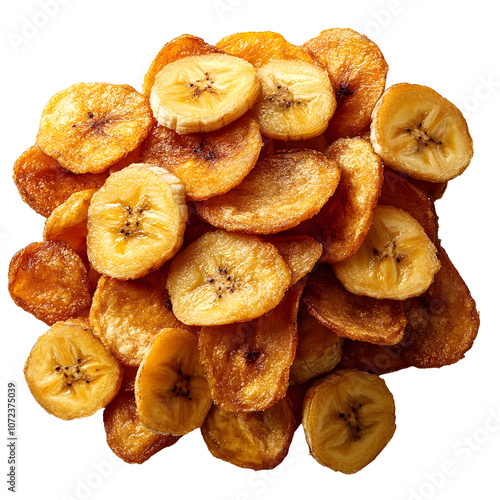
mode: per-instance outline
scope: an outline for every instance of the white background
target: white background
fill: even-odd
[[[500,499],[500,395],[497,363],[500,344],[498,318],[498,228],[500,61],[497,17],[493,2],[477,1],[465,8],[465,2],[416,0],[345,1],[323,0],[193,0],[182,2],[142,0],[47,0],[52,6],[45,15],[40,0],[5,0],[2,4],[0,49],[2,53],[1,103],[0,232],[0,291],[2,331],[0,400],[5,401],[8,379],[18,383],[18,499],[196,498],[232,500],[284,498],[403,500],[427,498],[460,500],[479,496]],[[167,41],[183,33],[196,34],[212,44],[227,34],[248,30],[275,30],[291,41],[301,45],[321,30],[334,27],[351,27],[371,37],[379,45],[389,64],[388,85],[404,81],[431,86],[458,106],[467,116],[476,154],[467,172],[450,184],[444,198],[437,202],[442,243],[471,289],[481,314],[481,330],[473,348],[460,363],[439,369],[401,371],[384,377],[396,400],[398,429],[392,441],[374,462],[356,475],[347,476],[320,466],[308,453],[301,427],[297,432],[288,457],[275,471],[258,472],[240,469],[212,457],[197,430],[138,467],[115,460],[105,441],[101,412],[81,421],[63,422],[46,413],[32,400],[21,371],[31,347],[47,327],[14,305],[7,292],[7,269],[11,256],[19,249],[41,239],[44,219],[22,203],[11,178],[14,160],[34,142],[43,105],[54,93],[79,81],[127,83],[140,90],[143,76],[156,54]],[[0,443],[0,490],[6,493],[7,447]],[[2,417],[1,438],[6,435],[6,419]]]

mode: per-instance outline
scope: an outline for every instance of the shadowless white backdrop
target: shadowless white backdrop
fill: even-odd
[[[0,408],[7,415],[7,385],[10,380],[17,384],[16,494],[8,492],[7,416],[2,417],[0,468],[2,498],[69,500],[121,498],[178,498],[214,500],[321,499],[339,498],[383,500],[462,499],[477,497],[479,488],[490,498],[500,498],[498,467],[500,460],[499,326],[497,321],[499,268],[497,258],[499,161],[498,156],[498,117],[500,110],[500,61],[497,20],[490,1],[476,0],[471,8],[450,0],[357,0],[346,2],[319,0],[192,0],[188,2],[109,0],[11,0],[2,6],[0,47],[2,60],[0,137],[2,142],[0,193],[0,296],[3,324],[2,330]],[[475,297],[481,314],[481,328],[475,344],[460,363],[439,369],[418,370],[414,368],[383,376],[396,401],[397,428],[394,438],[375,461],[360,472],[349,477],[320,466],[309,454],[301,427],[297,431],[288,456],[275,470],[262,472],[240,469],[211,456],[197,430],[141,465],[128,465],[116,458],[106,444],[101,412],[87,419],[65,422],[46,413],[31,397],[21,369],[35,340],[49,328],[13,304],[7,291],[7,267],[14,252],[42,237],[44,219],[22,202],[11,178],[14,160],[34,142],[43,105],[55,93],[77,82],[128,83],[140,91],[143,75],[164,43],[183,33],[199,35],[211,44],[233,32],[271,30],[283,34],[291,43],[302,44],[322,29],[347,26],[367,35],[379,45],[389,65],[388,84],[407,82],[429,85],[458,106],[467,117],[476,153],[470,166],[462,176],[450,182],[444,197],[437,202],[441,241]]]

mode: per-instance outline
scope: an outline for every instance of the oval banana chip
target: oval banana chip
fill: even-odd
[[[314,216],[334,193],[340,178],[340,173],[336,162],[319,152],[311,150],[291,150],[277,152],[262,159],[239,185],[224,195],[213,197],[206,201],[197,203],[196,207],[200,217],[215,226],[231,231],[240,231],[259,234],[270,234],[277,233],[296,226],[301,222]]]
[[[294,432],[294,415],[291,401],[286,397],[264,411],[240,413],[228,412],[214,405],[209,413],[201,429],[203,438],[212,455],[239,467],[260,470],[272,469],[282,462],[288,452]]]

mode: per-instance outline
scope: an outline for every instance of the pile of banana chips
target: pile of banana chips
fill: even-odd
[[[408,367],[429,368],[458,362],[472,345],[480,325],[474,299],[441,245],[434,202],[443,195],[448,181],[461,174],[470,163],[474,149],[464,117],[453,104],[428,87],[402,82],[385,89],[388,65],[374,42],[350,29],[328,29],[299,47],[273,32],[252,32],[230,35],[213,46],[192,35],[182,35],[163,46],[145,76],[142,94],[127,85],[80,82],[52,96],[43,110],[36,142],[14,164],[14,181],[24,202],[46,218],[42,240],[16,252],[9,267],[9,291],[15,303],[51,327],[35,344],[25,365],[25,377],[34,398],[48,413],[65,420],[89,416],[103,408],[108,446],[127,463],[141,463],[198,428],[212,455],[238,466],[257,470],[275,468],[284,458],[301,423],[312,455],[322,465],[347,474],[356,473],[377,457],[396,430],[394,399],[380,375]]]

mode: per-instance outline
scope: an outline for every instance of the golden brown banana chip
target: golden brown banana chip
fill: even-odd
[[[287,292],[284,298],[276,308],[258,319],[249,322],[213,327],[203,327],[199,335],[200,358],[208,380],[212,398],[215,404],[225,410],[243,412],[263,410],[270,407],[285,396],[288,383],[290,367],[294,359],[297,342],[297,325],[296,321],[299,303],[304,283],[299,282]]]
[[[162,268],[139,279],[124,281],[104,276],[100,278],[96,291],[93,297],[90,313],[90,321],[95,335],[99,337],[108,350],[123,364],[131,366],[139,366],[149,346],[159,331],[165,328],[183,328],[187,330],[197,332],[196,328],[185,326],[176,318],[168,305],[168,296],[165,285],[168,268]]]
[[[433,202],[428,197],[428,196],[400,174],[385,167],[384,172],[384,180],[379,200],[379,204],[384,205],[391,205],[406,211],[416,219],[424,229],[424,230],[434,244],[438,238],[438,219]]]
[[[240,467],[258,470],[272,469],[282,462],[287,454],[293,436],[295,423],[292,402],[286,397],[264,411],[240,413],[228,412],[214,405],[209,413],[201,428],[203,438],[210,452],[216,457]]]
[[[346,138],[338,140],[329,147],[325,154],[330,158],[336,161],[340,169],[341,175],[339,186],[332,197],[317,216],[317,221],[321,228],[321,234],[324,250],[322,261],[333,263],[348,259],[357,252],[370,228],[383,180],[383,168],[381,160],[369,143],[359,138]]]
[[[395,344],[402,339],[406,322],[401,301],[383,300],[374,299],[366,296],[356,295],[347,291],[338,280],[329,266],[320,266],[309,276],[304,294],[303,301],[307,311],[324,325],[342,337],[366,341],[376,344],[390,345]]]
[[[87,173],[83,174],[76,174],[64,168],[54,159],[47,155],[37,146],[32,146],[19,157],[14,166],[13,179],[23,200],[34,210],[44,217],[48,217],[54,209],[65,201],[74,193],[82,190],[97,189],[103,185],[108,175],[108,171],[98,174]]]
[[[59,162],[62,166],[75,173],[100,173],[123,158],[139,146],[146,137],[153,123],[152,113],[146,98],[129,86],[104,83],[78,83],[54,95],[46,105],[43,111],[36,143],[44,152]]]
[[[337,336],[334,332],[319,322],[317,319],[306,312],[304,306],[299,310],[298,323],[298,343],[295,358],[290,370],[290,377],[289,381],[290,385],[296,385],[304,383],[318,376],[333,370],[340,360],[342,356],[342,337]]]
[[[147,97],[149,97],[157,74],[168,64],[182,58],[186,57],[209,54],[210,53],[223,53],[223,51],[207,43],[201,38],[188,34],[184,34],[170,41],[164,45],[151,64],[149,69],[144,78],[143,87],[143,94]]]
[[[258,68],[271,61],[277,59],[287,59],[298,60],[310,63],[315,63],[314,59],[304,48],[295,45],[287,41],[281,34],[268,31],[262,32],[245,32],[233,34],[226,37],[219,41],[216,45],[218,48],[229,54],[245,59]]]
[[[122,384],[119,391],[134,391],[135,381],[136,376],[138,371],[138,367],[134,366],[122,365],[123,377]]]
[[[441,198],[446,190],[448,182],[433,182],[416,179],[411,178],[411,177],[401,173],[409,182],[413,184],[422,191],[433,201],[435,201]]]
[[[384,90],[388,66],[378,46],[365,36],[358,33],[351,29],[335,28],[322,31],[319,35],[304,44],[305,49],[328,71],[337,102],[337,109],[326,132],[327,140],[332,141],[338,138],[347,136],[352,137],[357,135],[369,126],[371,113]]]
[[[240,185],[223,195],[214,197],[206,201],[197,203],[197,210],[201,218],[213,225],[231,231],[240,231],[259,234],[273,234],[293,227],[316,214],[332,195],[339,181],[340,175],[337,164],[318,151],[308,150],[291,150],[277,152],[261,159]]]
[[[183,182],[186,188],[186,198],[192,200],[202,200],[225,193],[240,183],[255,165],[261,151],[262,141],[258,123],[247,115],[214,132],[186,134],[180,135],[173,130],[156,124],[145,142],[141,162],[154,163],[170,171]]]
[[[274,150],[301,149],[312,149],[320,152],[325,153],[328,145],[326,138],[324,134],[319,135],[308,139],[304,139],[296,141],[286,141],[274,140]]]
[[[416,367],[423,368],[438,367],[451,364],[460,360],[471,347],[477,335],[479,324],[479,315],[474,301],[467,286],[450,260],[444,249],[438,245],[438,256],[442,266],[435,276],[434,281],[423,295],[404,301],[403,305],[408,321],[406,328],[403,349],[403,356],[405,361]]]
[[[321,256],[322,252],[322,248],[321,244],[311,237],[307,236],[299,236],[277,235],[264,237],[266,241],[275,245],[291,272],[291,276],[290,287],[310,272]]]
[[[47,219],[45,223],[43,235],[44,240],[57,240],[66,242],[80,257],[85,264],[88,264],[86,240],[87,234],[87,218],[90,201],[97,189],[89,189],[74,193],[63,203],[54,209]]]
[[[9,291],[12,298],[17,305],[48,325],[84,314],[91,304],[90,285],[86,269],[80,258],[68,244],[60,241],[46,241],[31,244],[17,252],[12,258],[9,268]]]
[[[290,386],[288,388],[287,393],[287,397],[291,400],[293,408],[295,420],[294,430],[298,429],[302,422],[302,415],[303,403],[305,396],[307,390],[311,384],[311,382],[306,382],[306,383]]]
[[[164,435],[151,432],[142,424],[137,415],[137,409],[135,401],[134,393],[130,391],[121,391],[105,409],[103,413],[103,419],[107,442],[113,452],[120,458],[128,463],[133,463],[142,464],[158,452],[165,448],[174,445],[180,438],[180,436]]]

